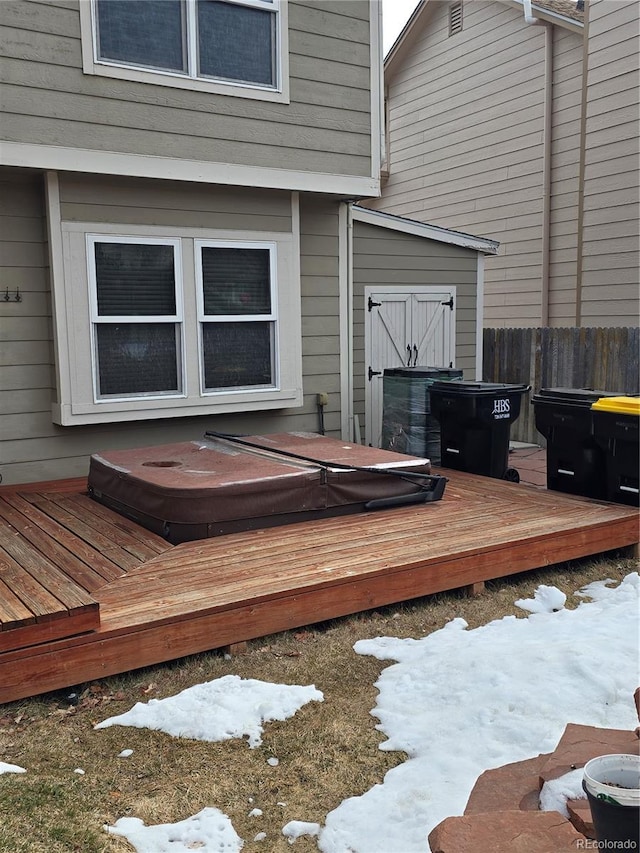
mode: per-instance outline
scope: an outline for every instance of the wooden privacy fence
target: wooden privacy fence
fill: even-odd
[[[513,440],[544,444],[544,439],[535,429],[534,408],[530,401],[533,394],[544,388],[586,388],[630,394],[640,394],[639,352],[640,348],[640,329],[636,327],[608,328],[557,328],[541,327],[537,328],[487,328],[483,334],[483,380],[492,382],[525,383],[531,386],[531,394],[523,399],[520,418],[512,425],[511,436]]]

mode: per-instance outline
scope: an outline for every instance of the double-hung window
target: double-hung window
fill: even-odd
[[[195,241],[201,362],[201,386],[204,393],[230,388],[268,387],[273,385],[277,371],[275,355],[276,311],[273,289],[275,278],[275,245],[263,243],[249,243],[242,246],[221,242]]]
[[[96,401],[181,394],[183,390],[182,321],[180,270],[180,242],[176,240],[120,238],[88,235],[87,240],[92,326],[92,343],[94,394]]]
[[[87,14],[90,8],[91,56],[85,56],[84,68],[86,72],[199,89],[256,97],[267,97],[282,93],[286,67],[284,60],[286,52],[284,9],[280,0],[91,0],[91,5],[84,13],[86,30]]]
[[[265,410],[299,406],[302,402],[302,376],[300,287],[295,238],[292,232],[239,232],[193,228],[102,225],[62,222],[63,275],[53,277],[58,361],[58,402],[54,408],[54,420],[64,425]]]

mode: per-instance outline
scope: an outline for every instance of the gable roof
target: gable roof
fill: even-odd
[[[531,0],[531,12],[534,17],[542,21],[546,21],[575,31],[582,32],[584,28],[584,12],[578,8],[576,0]],[[429,14],[437,0],[420,0],[407,22],[385,57],[384,64],[385,73],[389,72],[399,54],[404,52],[402,49],[405,44],[412,41],[426,23]],[[497,0],[509,5],[522,8],[524,21],[524,0]]]
[[[361,207],[354,204],[352,208],[353,219],[357,221],[448,244],[476,251],[488,255],[495,255],[499,247],[499,242],[488,238],[478,237],[466,233],[428,224],[393,214]]]

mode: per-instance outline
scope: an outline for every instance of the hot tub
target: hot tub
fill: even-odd
[[[196,441],[98,453],[91,456],[88,483],[91,497],[175,543],[251,529],[405,503],[438,500],[443,494],[445,478],[431,476],[429,460],[350,443],[316,434],[303,432],[241,437],[212,436]]]

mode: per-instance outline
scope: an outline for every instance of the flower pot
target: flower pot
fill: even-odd
[[[625,849],[640,852],[640,756],[628,754],[615,754],[597,757],[586,763],[584,768],[583,785],[590,805],[596,837],[600,849]]]

